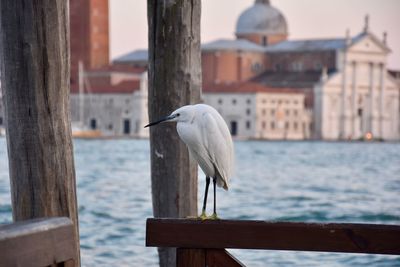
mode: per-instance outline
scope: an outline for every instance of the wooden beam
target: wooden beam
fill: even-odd
[[[0,226],[0,266],[49,266],[56,264],[64,263],[64,266],[74,266],[77,261],[76,254],[76,244],[74,236],[74,226],[70,219],[63,217],[46,219],[36,219]]]
[[[229,248],[309,251],[341,252],[356,253],[387,254],[400,255],[400,226],[394,225],[354,224],[326,223],[328,224],[312,223],[278,222],[254,221],[214,220],[168,219],[148,219],[146,229],[146,245],[151,246],[197,248]]]

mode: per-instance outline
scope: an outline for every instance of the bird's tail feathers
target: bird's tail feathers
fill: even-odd
[[[218,186],[224,188],[222,189],[228,190],[228,183],[227,178],[223,178],[226,177],[226,176],[221,175],[219,171],[216,168],[216,172],[217,184]]]
[[[217,179],[217,184],[218,186],[223,188],[223,189],[227,190],[229,189],[228,186],[227,182],[223,179],[219,177]]]

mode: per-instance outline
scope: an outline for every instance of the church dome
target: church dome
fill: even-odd
[[[245,10],[239,17],[236,27],[236,35],[250,34],[273,35],[287,35],[288,32],[287,27],[287,23],[285,18],[279,10],[271,6],[269,0],[256,0],[255,4],[251,7]]]

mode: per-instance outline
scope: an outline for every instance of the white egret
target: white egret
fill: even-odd
[[[217,219],[216,206],[216,184],[228,191],[229,179],[232,174],[234,156],[233,143],[228,127],[220,114],[212,107],[205,104],[197,104],[195,105],[189,105],[181,107],[174,111],[168,116],[145,126],[146,127],[155,125],[164,122],[177,122],[177,132],[182,141],[186,144],[191,155],[194,157],[206,176],[206,185],[202,211],[200,218],[204,219],[208,218]],[[212,216],[206,217],[206,206],[210,177],[213,179],[214,193],[214,211]]]

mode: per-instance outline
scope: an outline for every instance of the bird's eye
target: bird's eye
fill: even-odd
[[[176,113],[178,114],[175,116],[179,117],[180,115],[180,113]]]

